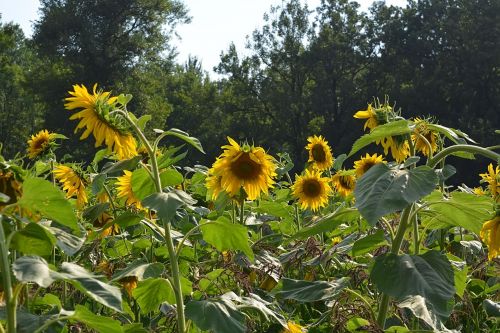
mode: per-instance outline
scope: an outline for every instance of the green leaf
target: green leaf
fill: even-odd
[[[194,147],[198,150],[203,153],[205,153],[202,146],[200,142],[197,138],[189,136],[189,134],[188,133],[178,129],[174,128],[171,129],[163,133],[165,135],[169,135],[174,136],[186,142]]]
[[[5,203],[9,202],[10,198],[9,196],[1,192],[0,193],[0,201],[1,203]]]
[[[18,308],[16,312],[17,322],[17,333],[33,333],[39,328],[48,320],[52,319],[55,316],[44,315],[40,316],[29,313],[24,310]],[[0,307],[0,320],[4,321],[8,320],[7,319],[6,307]]]
[[[142,203],[144,206],[156,211],[159,218],[167,221],[171,221],[175,215],[177,210],[182,207],[188,205],[192,205],[197,202],[187,193],[183,191],[175,189],[169,192],[154,193],[149,196],[142,201]]]
[[[487,299],[485,299],[482,304],[483,304],[483,307],[486,312],[488,316],[493,317],[500,317],[500,303]]]
[[[129,211],[125,211],[125,212],[118,216],[113,222],[122,228],[126,228],[140,223],[143,217],[140,215],[133,213]]]
[[[93,196],[94,195],[96,195],[102,191],[104,187],[107,177],[107,175],[103,173],[104,174],[99,174],[92,179],[92,185],[91,187]]]
[[[141,160],[142,156],[135,156],[133,158],[116,162],[109,165],[105,165],[101,173],[110,175],[114,175],[117,173],[119,173],[124,170],[134,170],[137,166]]]
[[[247,331],[245,323],[245,317],[241,312],[237,310],[236,305],[230,300],[223,298],[219,300],[214,300],[192,301],[188,302],[185,308],[185,312],[186,318],[190,319],[196,326],[202,330],[220,333],[243,333]]]
[[[397,120],[397,121],[378,126],[373,129],[370,133],[364,135],[360,138],[356,140],[348,156],[348,158],[366,146],[374,142],[390,136],[394,136],[399,135],[408,134],[412,132],[412,128],[410,126],[410,122],[406,120]]]
[[[175,186],[181,184],[183,181],[183,177],[181,173],[175,169],[168,169],[160,173],[160,175],[161,183],[163,187],[170,186]]]
[[[379,230],[374,234],[368,235],[354,242],[352,249],[352,256],[358,256],[367,253],[379,247],[379,246],[387,244],[384,234],[383,230]]]
[[[331,231],[335,229],[340,225],[344,223],[348,224],[352,221],[357,219],[360,216],[358,211],[354,209],[341,209],[341,210],[331,213],[317,220],[313,225],[305,227],[291,237],[291,239],[304,239],[309,237],[315,235]]]
[[[254,208],[254,211],[271,215],[276,217],[285,218],[290,217],[293,213],[293,208],[286,203],[275,202],[262,200],[260,201],[258,206]]]
[[[365,331],[361,328],[370,326],[370,322],[367,320],[360,317],[355,317],[346,322],[346,329],[350,332],[356,332]]]
[[[56,243],[56,238],[45,228],[41,225],[36,223],[29,223],[22,229],[14,233],[10,244],[12,248],[17,250],[26,255],[35,255],[46,256],[51,254]]]
[[[240,250],[252,260],[254,259],[254,255],[252,249],[250,248],[247,229],[242,225],[231,223],[229,219],[225,217],[220,217],[215,221],[210,221],[202,220],[201,225],[201,230],[205,241],[213,246],[219,251],[234,250]]]
[[[145,169],[141,168],[133,171],[131,185],[132,183],[132,191],[138,199],[142,200],[153,193],[157,192],[156,189],[155,184],[149,173]],[[169,186],[173,186],[181,184],[183,180],[183,176],[177,170],[173,169],[167,169],[160,174],[161,183],[163,187]]]
[[[377,257],[371,273],[371,279],[380,291],[385,293],[395,298],[400,301],[411,296],[422,296],[431,312],[442,318],[447,318],[451,310],[449,304],[455,294],[454,279],[454,274],[451,264],[445,256],[436,251],[432,250],[422,255],[404,255],[398,256],[391,253]]]
[[[356,200],[355,205],[363,216],[371,225],[375,225],[380,217],[385,215],[402,209],[433,191],[438,181],[438,178],[433,169],[426,166],[420,166],[410,170],[391,168],[385,164],[379,163],[368,170],[357,182],[354,193]]]
[[[35,282],[40,286],[46,288],[50,286],[55,280],[62,278],[58,273],[51,270],[50,269],[47,263],[44,258],[33,256],[25,256],[19,258],[14,262],[13,267],[13,271],[14,275],[18,281],[23,282]]]
[[[152,116],[148,114],[142,116],[137,120],[137,124],[140,129],[144,131],[146,125],[152,118]]]
[[[126,268],[115,273],[112,278],[112,281],[116,281],[122,278],[126,277],[133,276],[137,277],[139,281],[150,278],[154,278],[158,277],[163,273],[164,269],[164,265],[161,263],[148,263],[141,259],[136,259],[136,260],[128,264]]]
[[[398,307],[410,309],[413,314],[418,318],[422,320],[426,323],[433,328],[434,331],[441,332],[450,332],[444,325],[438,316],[432,311],[432,307],[427,303],[425,298],[419,295],[414,295],[412,296],[408,296],[404,298],[398,303]]]
[[[80,305],[76,305],[75,310],[71,318],[71,319],[79,322],[84,324],[88,327],[98,332],[107,333],[123,333],[122,328],[119,321],[112,319],[112,318],[94,314],[89,310],[85,307]]]
[[[174,291],[169,281],[162,278],[150,278],[139,282],[137,287],[131,293],[138,303],[141,309],[141,313],[146,314],[158,310],[160,305],[164,302],[168,302],[170,304],[175,304],[176,301]]]
[[[37,212],[48,218],[52,219],[63,225],[75,230],[79,230],[77,222],[77,218],[69,201],[65,198],[65,194],[50,182],[44,179],[38,178],[27,178],[23,184],[23,194],[21,198],[18,202],[18,205],[25,209],[35,212]]]
[[[424,222],[430,228],[438,228],[453,226],[460,226],[479,235],[483,222],[491,218],[494,213],[493,206],[493,201],[490,197],[484,196],[478,196],[473,194],[461,192],[454,192],[450,193],[450,197],[446,198],[438,191],[436,191],[426,198],[429,208],[426,210],[421,210],[421,214],[426,216]]]
[[[323,300],[329,300],[335,298],[348,284],[349,278],[342,278],[333,282],[321,281],[313,281],[295,280],[286,278],[282,278],[282,290],[276,294],[278,296],[287,299],[292,299],[301,302],[313,302]]]
[[[65,231],[59,228],[54,227],[50,226],[48,228],[56,238],[56,244],[63,252],[69,256],[75,255],[80,249],[83,245],[85,241],[85,237],[80,236],[76,236]]]

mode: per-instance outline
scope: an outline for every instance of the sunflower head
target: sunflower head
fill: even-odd
[[[494,219],[487,221],[484,223],[480,232],[480,236],[483,241],[487,245],[488,249],[488,259],[492,260],[498,256],[500,256],[500,215],[497,215]]]
[[[353,191],[355,186],[356,180],[354,174],[353,176],[353,171],[340,170],[336,174],[332,176],[332,182],[335,189],[342,197],[348,197]]]
[[[31,136],[27,143],[28,145],[28,157],[31,159],[37,158],[36,157],[45,153],[54,145],[55,141],[54,141],[58,134],[48,132],[47,130],[42,130],[37,133]]]
[[[210,197],[212,201],[216,200],[220,193],[224,191],[222,187],[221,181],[222,177],[220,176],[216,176],[214,173],[214,169],[212,168],[208,170],[208,174],[206,178],[206,187],[208,191],[207,192],[207,198]]]
[[[307,141],[309,142],[306,148],[309,156],[308,161],[313,163],[313,167],[320,171],[330,169],[333,165],[333,158],[330,147],[325,139],[321,135],[319,136],[313,135],[315,136],[308,137]]]
[[[500,200],[500,190],[499,186],[500,180],[500,166],[498,166],[494,167],[491,163],[488,166],[488,170],[486,173],[480,174],[481,179],[481,183],[487,183],[488,185],[488,189],[492,197],[497,200]]]
[[[122,284],[122,287],[126,290],[129,297],[132,297],[132,293],[135,288],[137,288],[138,282],[138,278],[135,276],[127,276],[123,278],[118,281]]]
[[[411,136],[413,142],[415,146],[415,150],[422,152],[423,155],[428,157],[434,153],[437,149],[437,133],[429,129],[429,120],[416,117],[414,120],[415,127],[414,132]]]
[[[361,158],[360,160],[354,162],[354,167],[356,175],[358,178],[360,177],[365,173],[373,166],[379,163],[383,163],[385,162],[383,158],[383,156],[375,154],[372,155],[366,154],[366,156]]]
[[[287,327],[281,332],[284,333],[303,333],[308,331],[303,327],[302,326],[291,321],[288,321],[287,323]]]
[[[224,151],[214,163],[212,168],[211,176],[220,178],[211,179],[214,183],[220,181],[220,186],[217,190],[221,189],[227,192],[230,196],[237,197],[242,189],[245,191],[247,199],[254,200],[259,197],[261,193],[267,194],[269,189],[273,186],[274,182],[273,178],[276,176],[276,165],[272,157],[265,152],[263,148],[251,146],[247,144],[241,146],[231,138],[228,137],[229,144],[222,147]],[[209,185],[213,190],[215,186]]]
[[[372,104],[368,104],[367,110],[361,110],[356,112],[353,117],[357,119],[366,119],[364,126],[365,131],[367,128],[371,130],[376,127],[388,123],[392,119],[394,115],[393,108],[389,104],[388,99],[382,104],[376,99],[373,107]]]
[[[88,202],[88,198],[86,192],[85,186],[86,182],[82,171],[76,166],[71,167],[64,165],[58,165],[53,169],[54,178],[59,181],[62,185],[65,192],[67,192],[67,198],[76,197],[77,207],[81,208]]]
[[[392,136],[384,138],[381,143],[384,149],[384,154],[388,156],[389,149],[393,158],[399,163],[403,162],[410,154],[410,150],[408,141],[406,136],[402,135],[395,135],[397,136]]]
[[[117,196],[120,198],[125,198],[125,205],[135,206],[138,210],[143,210],[144,208],[141,203],[141,200],[136,197],[133,191],[132,186],[132,178],[133,172],[126,170],[124,170],[124,174],[118,178],[116,183],[117,187]]]
[[[91,134],[95,137],[95,147],[105,144],[109,150],[115,153],[119,159],[123,159],[130,158],[137,155],[137,144],[134,138],[130,133],[129,129],[125,122],[117,116],[111,113],[117,106],[117,97],[111,97],[109,92],[97,91],[97,83],[93,88],[93,92],[91,95],[85,86],[81,85],[73,85],[73,91],[67,92],[72,96],[66,98],[65,108],[69,110],[82,109],[70,117],[71,121],[78,118],[79,122],[75,130],[84,129],[80,139],[85,139]]]
[[[329,178],[323,178],[319,171],[312,171],[306,170],[302,176],[296,176],[296,182],[291,186],[293,196],[298,199],[298,201],[302,209],[309,209],[316,211],[325,206],[328,202],[328,198],[331,193],[331,188],[329,184]]]
[[[22,188],[21,181],[17,178],[15,173],[11,170],[8,169],[4,170],[0,169],[0,192],[10,197],[8,202],[4,202],[0,201],[0,212],[3,207],[7,205],[12,204],[18,201],[22,194]]]

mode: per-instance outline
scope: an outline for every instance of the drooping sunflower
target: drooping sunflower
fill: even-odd
[[[137,198],[134,193],[132,187],[132,172],[124,169],[124,175],[117,177],[117,181],[116,183],[118,192],[117,195],[120,198],[126,198],[125,204],[127,205],[135,206],[138,209],[142,210],[144,208],[141,203],[140,199]]]
[[[229,144],[222,147],[224,151],[214,163],[212,168],[214,177],[220,177],[220,182],[221,188],[231,196],[235,197],[239,194],[241,189],[244,189],[249,200],[254,200],[259,197],[261,193],[267,194],[269,189],[273,186],[274,182],[273,178],[276,176],[276,166],[272,157],[265,152],[263,148],[252,146],[245,144],[241,146],[235,141],[232,138],[228,137]]]
[[[81,173],[70,167],[65,165],[58,165],[54,168],[53,172],[55,179],[59,181],[63,186],[63,190],[67,192],[66,198],[70,198],[76,196],[77,204],[77,208],[82,208],[88,201],[88,199],[85,188],[85,182],[84,178]]]
[[[411,136],[413,142],[415,146],[415,150],[421,152],[424,156],[428,157],[436,151],[437,147],[437,134],[428,128],[429,121],[425,119],[417,118],[414,119],[415,128],[414,132]]]
[[[308,137],[307,141],[309,142],[306,148],[309,154],[308,162],[312,162],[315,168],[320,171],[326,170],[331,168],[333,164],[333,158],[330,147],[325,139],[321,135],[319,136],[313,135],[315,136]]]
[[[288,321],[287,324],[287,328],[286,328],[281,332],[284,333],[303,333],[308,331],[303,327],[302,326],[291,321]]]
[[[97,83],[93,88],[93,92],[91,95],[85,86],[81,85],[73,85],[73,91],[67,92],[72,96],[66,98],[65,108],[69,110],[78,109],[84,109],[70,116],[71,120],[78,119],[80,120],[75,130],[76,133],[81,127],[84,131],[79,139],[83,140],[93,133],[95,140],[95,147],[101,146],[104,143],[110,151],[114,152],[119,159],[126,159],[137,155],[137,144],[134,138],[123,124],[115,117],[110,114],[116,104],[117,97],[111,97],[109,92],[97,91]]]
[[[384,149],[384,155],[388,155],[390,149],[393,158],[399,163],[403,162],[410,154],[409,144],[405,136],[401,135],[393,136],[384,138],[381,142]]]
[[[296,176],[296,181],[291,187],[293,196],[298,199],[298,201],[302,209],[309,209],[316,211],[325,206],[328,202],[328,198],[332,190],[329,184],[329,178],[321,177],[320,171],[312,171],[306,170],[304,175],[300,176]]]
[[[353,117],[357,119],[367,119],[364,125],[363,129],[366,130],[366,128],[372,129],[379,125],[378,121],[377,120],[376,114],[371,104],[368,104],[368,106],[366,110],[361,110],[356,112]]]
[[[500,255],[500,215],[497,215],[494,219],[487,221],[484,223],[480,232],[480,236],[483,241],[487,245],[488,249],[488,259],[492,260]]]
[[[122,278],[118,281],[122,284],[122,287],[126,290],[129,297],[132,297],[132,293],[135,288],[137,288],[138,282],[138,278],[135,276],[127,276]]]
[[[28,147],[28,158],[33,159],[47,151],[53,142],[55,138],[56,134],[50,132],[46,130],[41,130],[36,134],[31,136],[31,138],[27,141]]]
[[[354,167],[356,174],[358,178],[362,176],[365,173],[373,166],[379,163],[383,163],[385,162],[383,158],[383,156],[375,154],[371,155],[367,154],[359,160],[354,162]]]
[[[500,179],[500,166],[493,167],[493,164],[490,163],[488,166],[488,171],[489,172],[478,175],[482,178],[482,181],[480,182],[484,182],[488,183],[488,188],[492,197],[495,199],[500,199],[499,183]]]
[[[339,170],[336,174],[332,176],[332,182],[335,189],[342,197],[346,197],[350,195],[353,191],[355,186],[356,181],[355,177],[351,172],[344,170]]]
[[[16,177],[13,171],[9,170],[0,170],[0,192],[8,196],[10,201],[6,202],[0,201],[0,212],[4,206],[11,204],[16,203],[21,196],[22,192],[21,188],[22,186],[20,181]]]

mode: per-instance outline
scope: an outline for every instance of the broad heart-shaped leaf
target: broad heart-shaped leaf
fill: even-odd
[[[404,255],[398,256],[392,253],[383,255],[377,258],[371,273],[371,279],[380,291],[385,293],[395,298],[400,301],[410,296],[414,296],[418,295],[424,298],[428,309],[439,317],[444,319],[448,316],[451,310],[449,304],[455,294],[454,279],[454,273],[451,264],[445,256],[436,251],[432,250],[422,255]]]
[[[247,331],[245,323],[245,316],[239,311],[234,303],[230,299],[222,298],[218,300],[189,301],[185,308],[185,316],[189,319],[201,330],[220,333],[243,333]]]
[[[83,268],[73,263],[64,262],[61,267],[61,274],[67,282],[71,283],[75,288],[86,294],[94,300],[119,312],[122,312],[122,301],[121,292],[119,288],[108,284],[97,279],[98,276],[88,272]]]
[[[203,153],[205,153],[202,146],[200,142],[197,138],[189,136],[189,134],[188,133],[181,130],[174,128],[172,128],[167,131],[162,133],[164,134],[162,135],[169,135],[174,136],[188,143],[194,147],[198,150]]]
[[[483,307],[488,315],[489,316],[500,318],[500,304],[499,302],[495,302],[491,300],[487,299],[486,298],[483,302]]]
[[[249,243],[247,228],[238,224],[231,223],[229,219],[225,217],[220,217],[215,221],[210,221],[202,220],[201,225],[201,229],[204,240],[220,251],[233,250],[240,250],[252,260],[254,259],[254,255]]]
[[[77,222],[77,218],[70,203],[65,197],[64,193],[47,180],[39,178],[27,178],[23,184],[23,194],[18,203],[21,207],[31,211],[38,212],[44,216],[49,218],[76,231],[79,230]]]
[[[152,194],[156,192],[154,181],[146,170],[142,168],[135,170],[132,174],[132,179],[131,181],[132,191],[137,198],[141,200]],[[173,169],[167,169],[160,174],[161,183],[163,187],[170,186],[174,186],[180,184],[183,180],[183,176],[177,170]]]
[[[183,206],[196,204],[196,201],[189,194],[185,192],[180,190],[174,189],[169,192],[155,193],[152,194],[143,200],[141,201],[144,206],[156,211],[159,218],[170,222],[175,215],[177,210],[178,209]]]
[[[283,285],[281,291],[277,293],[277,296],[287,299],[292,299],[301,302],[312,302],[332,299],[338,295],[348,284],[349,278],[342,278],[332,282],[322,281],[312,281],[296,280],[286,278],[282,279]]]
[[[60,274],[50,269],[47,263],[43,258],[35,256],[26,256],[18,258],[14,263],[13,266],[13,271],[15,276],[18,281],[23,282],[35,282],[40,286],[46,288],[50,286],[54,281],[63,278]]]
[[[138,259],[131,263],[129,263],[126,268],[114,274],[112,280],[115,281],[125,277],[133,276],[137,277],[139,281],[150,278],[154,278],[158,277],[163,273],[164,269],[164,265],[160,263],[148,263],[141,259]]]
[[[287,204],[285,203],[275,202],[262,200],[261,202],[260,200],[258,207],[254,207],[254,211],[267,214],[278,217],[285,218],[292,216],[293,212],[293,208]]]
[[[150,278],[139,282],[137,287],[132,292],[133,297],[135,298],[141,309],[141,313],[146,314],[153,311],[157,311],[163,302],[167,302],[170,304],[175,304],[175,295],[172,286],[168,280],[161,278]]]
[[[10,244],[12,248],[17,250],[26,255],[38,255],[43,256],[50,255],[56,242],[56,237],[41,225],[36,223],[29,223],[22,229],[14,233]]]
[[[141,160],[142,156],[138,155],[130,159],[124,160],[119,161],[114,163],[105,165],[101,173],[103,174],[114,175],[124,170],[131,170],[135,169]]]
[[[349,157],[351,156],[361,149],[370,144],[374,142],[390,136],[394,136],[399,135],[408,134],[412,132],[412,128],[410,126],[410,122],[406,120],[397,120],[397,121],[378,126],[373,129],[370,133],[364,135],[357,140],[355,142],[348,156]]]
[[[313,225],[305,227],[291,237],[291,239],[304,239],[309,237],[315,235],[331,231],[335,229],[340,225],[344,223],[348,224],[359,217],[360,215],[358,211],[354,209],[342,209],[329,214],[316,221]]]
[[[424,222],[428,228],[436,229],[453,226],[459,226],[478,234],[479,234],[482,226],[485,221],[491,218],[494,213],[493,206],[493,201],[490,197],[460,192],[452,192],[448,198],[443,197],[442,193],[436,191],[424,199],[429,205],[428,210],[421,210],[421,214],[425,216]]]
[[[108,317],[97,315],[93,313],[85,307],[80,305],[76,305],[75,310],[71,318],[71,319],[79,322],[84,324],[88,327],[98,332],[105,333],[122,333],[123,331],[119,321],[113,319]]]
[[[380,217],[385,215],[402,209],[433,191],[438,181],[438,178],[433,169],[426,166],[420,166],[410,170],[403,169],[401,170],[391,168],[385,164],[381,163],[369,169],[357,182],[354,193],[356,201],[355,207],[358,208],[361,214],[371,225],[375,225]]]
[[[29,313],[18,306],[16,313],[17,321],[17,333],[32,333],[42,326],[46,321],[51,319],[56,316],[44,315],[40,316]],[[0,320],[4,321],[8,319],[7,318],[6,308],[3,305],[0,309]]]
[[[418,318],[422,320],[432,327],[434,331],[443,332],[457,332],[455,331],[451,331],[446,328],[443,323],[440,319],[434,312],[429,309],[427,304],[425,298],[419,295],[412,296],[408,296],[406,297],[398,303],[398,307],[406,308],[410,309],[413,314]]]
[[[387,242],[384,236],[384,232],[382,230],[378,230],[376,233],[366,236],[358,240],[353,244],[352,249],[352,255],[355,256],[361,255],[369,252],[374,249],[379,247],[380,245],[387,244]]]
[[[47,228],[55,235],[56,239],[56,244],[63,252],[69,256],[75,255],[81,248],[85,241],[85,237],[81,236],[77,236],[70,234],[63,230],[55,227],[51,226]]]

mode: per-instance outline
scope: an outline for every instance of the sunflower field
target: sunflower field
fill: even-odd
[[[298,173],[287,153],[273,155],[256,143],[238,142],[229,137],[218,158],[210,166],[182,164],[189,150],[204,151],[201,142],[180,129],[153,129],[148,115],[138,118],[126,108],[132,97],[76,85],[67,94],[65,108],[81,140],[94,140],[96,149],[94,160],[83,163],[58,157],[57,151],[67,137],[46,129],[32,135],[24,152],[12,160],[0,159],[0,332],[70,332],[137,333],[141,332],[218,333],[270,332],[496,332],[500,330],[500,173],[498,147],[481,147],[460,130],[448,128],[429,118],[407,119],[387,101],[374,100],[366,109],[353,113],[367,133],[355,141],[350,152],[336,152],[319,132],[303,144],[309,156]],[[450,157],[490,159],[489,168],[477,177],[479,187],[449,186],[446,180],[458,171],[446,161]],[[380,149],[380,153],[359,155],[365,148]]]

